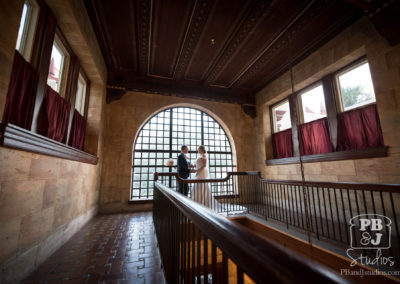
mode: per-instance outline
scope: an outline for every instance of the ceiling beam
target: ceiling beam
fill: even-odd
[[[214,88],[202,85],[195,82],[181,81],[175,81],[156,78],[150,78],[134,72],[114,71],[110,71],[108,77],[108,88],[114,90],[110,92],[110,96],[106,99],[110,102],[115,99],[120,99],[124,93],[123,90],[128,91],[137,91],[155,94],[205,100],[244,105],[255,105],[255,94],[242,91],[227,89],[217,90]]]

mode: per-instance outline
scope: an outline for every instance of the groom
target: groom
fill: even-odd
[[[188,179],[190,175],[190,173],[194,171],[192,170],[194,166],[190,164],[186,156],[189,151],[188,147],[184,144],[181,148],[181,152],[178,156],[178,160],[177,165],[178,176],[182,179]],[[188,184],[186,183],[179,183],[179,186],[178,191],[186,196],[188,195]]]

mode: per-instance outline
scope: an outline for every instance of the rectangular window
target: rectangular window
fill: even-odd
[[[272,110],[273,121],[274,129],[274,133],[278,132],[291,128],[291,120],[290,113],[289,102],[290,101],[286,100],[271,108],[273,109]]]
[[[62,96],[62,81],[64,72],[67,54],[67,53],[60,40],[56,34],[53,44],[50,63],[47,84]]]
[[[85,116],[85,107],[86,97],[87,83],[85,79],[82,74],[83,73],[79,73],[79,75],[77,85],[77,89],[75,101],[75,107],[78,112],[83,116]]]
[[[339,94],[340,103],[342,111],[345,111],[363,106],[369,104],[374,103],[376,100],[371,76],[368,62],[363,62],[352,67],[340,73],[336,76]]]
[[[29,62],[31,57],[33,43],[36,29],[39,12],[40,9],[38,4],[33,0],[26,0],[23,6],[21,18],[18,33],[16,45],[16,50],[18,50],[21,55],[25,58],[25,60]]]
[[[322,84],[307,90],[300,94],[302,110],[303,118],[303,123],[305,123],[319,119],[327,116],[324,94]]]

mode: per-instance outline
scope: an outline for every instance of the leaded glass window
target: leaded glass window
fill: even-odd
[[[233,163],[233,157],[230,142],[225,132],[219,123],[206,113],[196,109],[187,107],[175,107],[159,112],[146,122],[140,131],[135,142],[133,154],[132,179],[132,199],[153,199],[154,176],[154,172],[161,172],[176,171],[176,165],[177,157],[180,152],[181,145],[188,145],[189,149],[189,159],[193,164],[197,157],[197,150],[198,146],[202,145],[206,146],[209,164],[210,178],[225,178],[228,171],[233,171],[236,166]],[[211,188],[215,195],[234,194],[233,183],[229,182],[223,185],[216,185]],[[165,166],[165,162],[170,157],[175,160],[175,166],[171,168]],[[174,180],[173,179],[169,187],[175,188]],[[190,177],[193,178],[194,174]]]

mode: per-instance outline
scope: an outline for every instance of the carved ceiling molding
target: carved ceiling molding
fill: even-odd
[[[295,21],[290,23],[281,37],[277,39],[275,43],[267,49],[263,51],[263,55],[259,58],[255,64],[253,64],[249,70],[235,82],[230,85],[239,85],[250,79],[277,54],[283,49],[287,47],[296,37],[300,30],[301,30],[317,16],[321,14],[326,6],[330,1],[328,0],[320,0],[318,1],[314,1],[312,7],[308,6],[303,12],[300,17],[295,19]]]
[[[136,16],[137,30],[136,29],[137,36],[137,47],[139,62],[139,73],[144,74],[148,74],[149,66],[149,52],[150,36],[151,22],[152,12],[153,0],[137,0],[136,5]]]
[[[228,43],[220,58],[209,74],[206,78],[205,82],[209,85],[213,85],[218,76],[222,71],[227,63],[229,62],[233,55],[238,49],[244,41],[249,35],[249,33],[258,23],[266,13],[266,11],[269,6],[268,3],[271,1],[260,1],[256,5],[252,7],[250,13],[245,14],[245,19],[240,25],[239,30],[235,34],[234,38]]]
[[[197,0],[196,3],[186,35],[181,52],[178,58],[178,63],[173,76],[175,80],[179,80],[183,78],[187,66],[195,50],[195,48],[201,36],[209,15],[213,7],[214,0]]]

